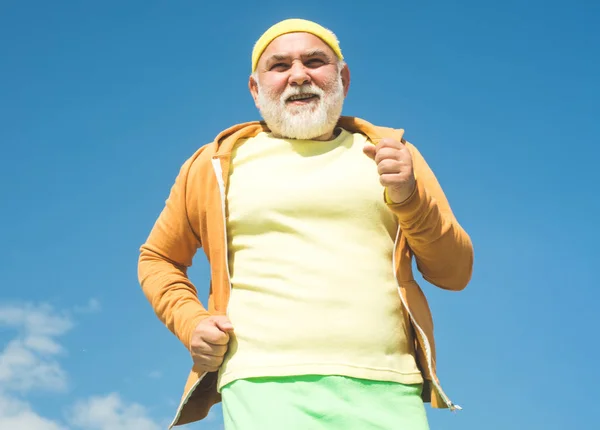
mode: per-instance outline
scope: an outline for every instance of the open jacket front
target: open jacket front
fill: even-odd
[[[183,164],[164,207],[147,240],[141,247],[138,268],[140,284],[158,317],[180,340],[189,351],[192,333],[201,320],[209,316],[226,314],[231,287],[228,266],[226,227],[227,211],[226,196],[232,150],[237,140],[254,136],[268,129],[263,122],[250,122],[231,127],[219,134],[213,142],[200,148]],[[442,389],[436,373],[436,357],[432,316],[425,296],[413,277],[412,258],[416,259],[417,267],[425,280],[443,289],[458,291],[466,287],[471,278],[473,261],[473,248],[470,238],[456,220],[441,187],[433,173],[415,146],[403,140],[404,130],[375,126],[359,118],[341,117],[337,125],[352,133],[363,133],[374,145],[384,138],[392,138],[403,141],[411,152],[416,180],[416,190],[404,203],[387,205],[400,221],[392,263],[398,283],[398,290],[407,322],[413,328],[417,361],[424,378],[423,400],[436,408],[457,408]],[[189,374],[181,401],[171,426],[186,424],[205,418],[211,407],[222,399],[216,389],[217,372],[202,372],[194,366]],[[199,301],[196,289],[187,276],[187,269],[199,247],[203,249],[210,265],[211,276],[208,302],[206,307]]]

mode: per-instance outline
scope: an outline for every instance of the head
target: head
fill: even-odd
[[[343,59],[334,34],[314,23],[300,20],[287,20],[270,28],[257,43],[253,55],[253,72],[249,80],[249,89],[257,107],[270,130],[277,136],[287,138],[325,140],[331,139],[342,111],[343,103],[348,91],[350,79],[349,70]]]

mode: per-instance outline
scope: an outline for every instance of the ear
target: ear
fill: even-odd
[[[258,84],[255,79],[253,75],[251,75],[249,79],[248,87],[257,109],[261,109],[260,108],[258,101]]]
[[[349,68],[347,64],[344,64],[344,65],[341,71],[342,82],[344,90],[344,95],[346,98],[349,89],[350,83],[350,72]]]

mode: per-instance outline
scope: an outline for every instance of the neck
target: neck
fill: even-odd
[[[336,127],[330,131],[322,135],[308,139],[302,139],[304,140],[325,141],[329,141],[333,140],[338,137],[341,131],[340,129]],[[294,139],[281,134],[272,130],[271,129],[272,136],[277,138],[286,139]]]

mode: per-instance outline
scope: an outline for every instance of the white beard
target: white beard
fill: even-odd
[[[275,96],[260,87],[257,79],[258,99],[261,114],[270,130],[276,134],[285,138],[309,140],[313,139],[333,131],[341,115],[344,99],[344,90],[340,73],[334,81],[325,83],[327,92],[313,84],[305,85],[298,87],[288,87],[280,97]],[[315,94],[319,97],[317,101],[311,102],[305,105],[287,105],[286,101],[290,96],[307,93]]]

